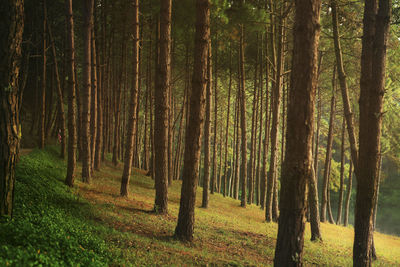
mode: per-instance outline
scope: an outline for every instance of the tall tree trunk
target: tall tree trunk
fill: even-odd
[[[347,188],[346,195],[345,203],[344,220],[344,226],[347,226],[348,224],[349,215],[350,203],[352,188],[352,179],[353,167],[352,160],[350,160],[350,164],[349,171]]]
[[[385,84],[386,50],[390,24],[391,6],[391,0],[381,0],[377,1],[367,0],[365,3],[364,11],[361,65],[360,94],[360,104],[359,161],[355,168],[357,181],[357,187],[354,228],[355,232],[353,252],[353,266],[370,266],[372,261],[373,211],[377,196],[378,174],[380,145],[383,111],[383,101]]]
[[[225,134],[224,153],[224,172],[223,170],[224,176],[224,186],[225,184],[224,192],[225,192],[229,191],[228,182],[228,168],[227,164],[228,154],[228,142],[229,132],[230,112],[231,95],[232,85],[232,50],[231,45],[230,43],[229,52],[229,76],[228,95],[227,118]],[[228,194],[223,193],[227,196]],[[232,171],[232,167],[231,165],[231,169]]]
[[[291,82],[290,99],[288,107],[287,131],[285,160],[283,164],[283,174],[281,180],[280,214],[278,228],[278,234],[275,252],[274,266],[302,266],[305,222],[305,215],[307,203],[307,193],[308,181],[313,175],[312,144],[315,98],[317,82],[317,53],[320,29],[319,21],[321,1],[314,1],[300,0],[295,2],[296,11],[293,34],[294,38],[293,53],[293,61]]]
[[[137,120],[136,115],[138,92],[138,86],[139,50],[139,0],[133,0],[133,25],[133,52],[132,50],[133,62],[132,71],[133,73],[132,78],[132,83],[130,100],[129,119],[126,131],[125,153],[124,160],[124,166],[121,183],[120,196],[128,196],[128,192],[129,181],[132,169],[132,164],[134,144],[134,137],[136,121]]]
[[[15,184],[15,168],[19,152],[19,147],[21,135],[21,130],[18,111],[18,94],[19,86],[18,82],[20,69],[19,63],[21,58],[21,52],[24,22],[24,0],[8,0],[2,2],[2,7],[0,10],[0,26],[3,38],[0,38],[0,68],[1,72],[0,79],[0,172],[0,217],[13,215],[14,186]]]
[[[354,165],[357,166],[358,160],[358,152],[357,143],[355,135],[354,119],[350,104],[350,99],[346,79],[346,75],[344,69],[340,41],[338,24],[337,5],[336,0],[331,0],[332,18],[332,22],[335,52],[337,68],[338,76],[340,84],[343,103],[344,112],[347,124],[347,128],[349,139],[351,151],[351,155]]]
[[[84,8],[83,12],[85,20],[84,21],[84,51],[83,74],[83,91],[84,93],[82,99],[82,153],[83,151],[82,160],[82,180],[86,183],[90,183],[91,179],[91,168],[90,131],[91,105],[91,62],[92,64],[91,55],[91,41],[93,5],[93,0],[84,0]]]
[[[235,149],[235,163],[234,184],[234,197],[235,199],[239,199],[239,185],[240,169],[239,165],[240,163],[239,158],[240,160],[240,133],[239,129],[240,123],[240,90],[241,92],[240,86],[241,88],[240,81],[240,64],[238,65],[239,69],[238,78],[239,78],[238,85],[238,87],[236,99],[236,113],[235,118],[236,138],[234,144],[236,146]]]
[[[214,87],[214,122],[213,149],[213,166],[212,177],[213,181],[218,181],[218,189],[221,194],[222,192],[222,187],[221,189],[222,182],[220,178],[221,177],[217,177],[217,125],[218,101],[218,96],[217,98],[218,88],[218,56],[218,31],[216,35],[215,56],[215,62],[215,73],[214,78],[215,82]],[[225,190],[222,195],[226,196]]]
[[[331,100],[330,115],[328,135],[327,139],[326,154],[324,169],[323,182],[322,190],[321,213],[321,222],[325,222],[326,220],[327,207],[328,203],[329,180],[330,170],[330,166],[332,155],[333,133],[334,122],[335,112],[335,69],[334,67],[333,74],[334,72],[332,81],[333,89]]]
[[[263,107],[263,51],[263,45],[262,47],[263,42],[263,38],[261,38],[261,46],[259,60],[260,65],[259,82],[259,93],[260,101],[259,99],[260,106],[258,110],[259,110],[259,125],[260,123],[258,146],[257,150],[258,152],[257,158],[256,173],[256,185],[255,189],[257,194],[256,200],[256,204],[260,206],[261,198],[260,190],[261,182],[261,159],[262,147],[263,117],[264,110]],[[268,113],[266,113],[267,117]]]
[[[336,224],[340,225],[342,222],[342,211],[343,199],[344,191],[343,193],[344,187],[344,175],[345,155],[345,116],[343,116],[342,128],[341,147],[341,158],[340,177],[340,184],[339,193],[338,210]]]
[[[265,107],[266,114],[265,118],[264,123],[265,130],[264,130],[263,153],[263,159],[261,175],[260,195],[260,203],[261,209],[265,208],[266,195],[267,189],[267,179],[268,175],[267,170],[267,165],[268,149],[270,129],[269,128],[271,112],[271,105],[269,99],[270,99],[269,95],[270,67],[269,59],[271,47],[270,43],[270,34],[266,30],[265,40],[265,44],[266,64],[265,69],[266,79],[265,92],[266,90]],[[266,3],[266,10],[268,7],[268,0]],[[263,83],[260,88],[263,89]]]
[[[99,48],[96,53],[97,62],[98,62],[96,71],[98,75],[97,80],[98,81],[97,86],[98,89],[97,94],[97,125],[96,142],[95,147],[94,164],[94,170],[100,171],[101,159],[101,152],[103,148],[103,112],[103,107],[104,85],[104,81],[103,77],[104,73],[102,70],[102,64],[100,61],[100,56],[99,52]]]
[[[310,222],[311,234],[311,241],[323,240],[320,229],[320,220],[319,205],[318,182],[318,162],[319,140],[319,134],[321,111],[321,106],[320,89],[317,85],[317,92],[318,96],[317,105],[318,112],[317,117],[317,128],[315,134],[315,151],[313,163],[314,165],[312,178],[309,181],[309,195],[308,193],[309,201]],[[321,72],[321,68],[323,56],[323,54],[319,52],[318,73],[317,81],[319,81],[319,77]]]
[[[114,104],[115,102],[114,131],[113,152],[112,161],[115,167],[116,166],[118,165],[118,150],[121,140],[124,136],[120,134],[121,118],[121,105],[123,89],[122,90],[123,84],[122,86],[123,75],[125,67],[126,62],[125,57],[125,52],[126,46],[125,42],[122,42],[121,53],[120,64],[119,64],[121,67],[118,79],[118,84],[117,89],[114,100],[115,98]],[[126,39],[125,38],[125,28],[123,25],[123,38],[122,40]]]
[[[204,152],[203,171],[204,171],[203,178],[203,185],[202,206],[204,208],[208,208],[208,204],[209,198],[208,192],[210,177],[210,146],[211,124],[212,88],[212,53],[211,42],[209,42],[208,54],[207,59],[207,75],[206,98],[205,122],[204,127],[204,149],[203,147]],[[211,184],[213,185],[215,180],[215,176],[213,176]]]
[[[257,104],[258,98],[257,100],[258,86],[257,82],[258,74],[258,65],[256,62],[255,66],[254,75],[253,93],[252,114],[252,125],[251,129],[250,150],[250,159],[249,170],[250,170],[248,182],[249,182],[248,187],[249,194],[248,195],[248,200],[247,200],[249,204],[253,203],[254,195],[254,175],[255,177],[254,166],[255,161],[254,159],[256,155],[255,151],[255,147],[257,127],[257,120],[256,115],[257,111]],[[257,54],[258,52],[258,35],[257,33]]]
[[[151,66],[152,58],[152,26],[151,19],[150,17],[149,30],[149,41],[147,61],[146,74],[146,89],[145,112],[145,127],[144,131],[145,133],[144,138],[144,142],[143,147],[144,145],[143,158],[143,169],[148,170],[149,170],[150,164],[149,138],[148,139],[149,133],[148,135],[149,122],[149,120],[151,124],[151,118],[149,118],[149,109],[151,100],[150,96],[151,96],[152,85],[151,72],[152,64]]]
[[[74,184],[76,165],[77,132],[76,131],[76,110],[75,71],[75,52],[74,29],[73,11],[72,4],[72,0],[65,0],[66,10],[67,37],[68,57],[67,71],[68,79],[68,158],[67,173],[65,182],[68,186],[72,187]]]
[[[160,13],[160,18],[159,63],[156,70],[157,72],[157,85],[155,88],[155,121],[157,122],[154,127],[155,131],[154,135],[155,153],[155,183],[156,189],[155,206],[154,208],[157,213],[164,214],[168,212],[168,196],[169,168],[168,145],[169,134],[168,111],[170,107],[169,104],[169,95],[171,83],[170,73],[171,51],[171,18],[172,0],[164,0],[161,2]]]
[[[39,119],[40,117],[39,138],[39,149],[43,149],[45,145],[45,135],[46,101],[46,81],[47,77],[46,76],[47,70],[46,66],[47,62],[46,52],[47,48],[46,35],[47,23],[46,19],[47,17],[47,13],[46,0],[43,0],[43,16],[42,49],[42,85],[40,99],[40,114]]]
[[[240,84],[241,82],[240,91],[240,107],[241,137],[241,174],[242,182],[241,203],[241,207],[246,207],[246,203],[247,197],[246,199],[247,192],[246,194],[247,174],[247,141],[246,118],[246,111],[245,78],[245,71],[244,67],[245,63],[244,61],[245,59],[244,52],[245,54],[244,35],[244,26],[240,24]]]
[[[181,194],[178,222],[175,231],[175,236],[181,240],[188,241],[193,241],[194,219],[194,214],[196,195],[197,182],[199,173],[199,169],[202,131],[203,126],[205,109],[205,100],[207,69],[207,56],[208,44],[210,36],[210,5],[209,0],[196,0],[196,25],[194,63],[192,90],[190,100],[190,112],[185,139],[185,149],[183,173],[183,180]]]
[[[272,113],[271,136],[271,150],[268,181],[267,183],[266,206],[266,221],[269,222],[273,221],[277,221],[277,218],[273,216],[274,210],[273,204],[275,189],[277,186],[277,176],[276,172],[277,166],[277,155],[278,141],[279,123],[282,87],[282,81],[283,59],[284,61],[283,52],[283,39],[284,41],[283,27],[284,19],[280,18],[278,25],[278,37],[277,66],[277,70],[275,73],[275,82],[272,94]]]
[[[98,110],[97,112],[98,107],[97,102],[98,104],[98,87],[97,66],[97,62],[96,43],[94,25],[92,26],[91,47],[91,59],[92,63],[91,76],[91,110],[90,129],[91,135],[90,139],[91,163],[90,162],[91,170],[92,174],[94,170],[95,154],[97,134],[97,130]],[[96,4],[93,2],[93,11],[95,8]],[[93,15],[92,21],[94,21],[94,17]]]
[[[66,132],[65,118],[64,105],[63,94],[60,79],[57,58],[56,51],[53,37],[50,24],[48,24],[48,31],[52,49],[52,53],[54,64],[54,69],[56,81],[58,98],[58,112],[60,121],[59,125],[60,125],[61,147],[61,150],[60,155],[63,160],[65,158],[66,142],[65,134]],[[47,17],[46,20],[47,22]]]

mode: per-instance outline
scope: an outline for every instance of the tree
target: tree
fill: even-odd
[[[240,45],[239,49],[240,55],[239,59],[240,61],[240,98],[239,96],[240,102],[240,113],[241,135],[241,170],[240,170],[242,182],[241,203],[241,207],[246,207],[246,201],[247,201],[246,197],[247,193],[246,194],[247,174],[247,141],[246,118],[246,107],[245,84],[245,70],[244,68],[245,64],[244,59],[245,59],[244,55],[245,51],[244,38],[244,28],[243,23],[240,27]]]
[[[353,266],[371,266],[372,258],[373,211],[377,196],[377,191],[379,171],[380,146],[383,110],[383,100],[385,85],[386,51],[387,42],[390,24],[391,6],[391,0],[366,0],[364,8],[361,66],[360,91],[360,118],[359,141],[359,160],[355,167],[357,183],[357,187],[354,230],[355,230],[353,253]]]
[[[208,46],[210,35],[210,4],[209,0],[196,0],[196,27],[195,40],[194,63],[192,87],[190,99],[190,104],[189,119],[185,136],[185,145],[182,188],[181,189],[181,196],[178,221],[175,231],[175,236],[179,239],[185,241],[193,241],[194,222],[195,218],[194,213],[199,170],[201,144],[202,130],[204,121],[205,105],[205,97],[207,78],[207,60]]]
[[[133,78],[131,90],[130,102],[129,115],[126,133],[125,152],[123,174],[122,174],[120,194],[122,196],[128,196],[128,191],[129,181],[132,169],[132,164],[135,134],[136,120],[137,120],[136,113],[138,98],[138,89],[139,85],[138,83],[139,77],[138,73],[139,67],[139,0],[134,0],[133,5],[133,18],[134,22],[133,33],[133,49],[132,53],[133,59]]]
[[[83,74],[83,86],[82,109],[82,153],[83,151],[82,160],[82,180],[86,183],[90,183],[91,179],[91,162],[90,121],[91,111],[90,107],[91,101],[91,44],[91,38],[93,18],[93,0],[84,0],[84,8],[83,12],[85,20],[84,21],[84,51]]]
[[[271,136],[271,144],[270,148],[271,152],[270,157],[270,162],[268,175],[266,199],[266,222],[277,221],[277,217],[273,217],[277,209],[273,203],[277,201],[276,189],[277,187],[277,166],[278,138],[280,114],[279,109],[280,111],[282,88],[282,77],[284,58],[283,48],[284,36],[284,25],[283,7],[281,7],[281,13],[278,22],[277,29],[278,45],[277,49],[276,70],[274,73],[275,81],[272,91],[272,117],[270,134]],[[271,49],[274,51],[276,47],[271,45]],[[275,52],[273,52],[273,57],[275,62]],[[276,39],[275,36],[271,42]]]
[[[204,172],[203,179],[203,185],[202,208],[208,208],[208,202],[209,198],[208,193],[210,177],[210,144],[211,124],[212,88],[212,59],[211,61],[212,56],[211,42],[209,44],[207,64],[207,75],[206,100],[206,104],[204,134],[204,161],[203,168]],[[211,186],[214,186],[215,179],[212,179]]]
[[[319,21],[321,1],[317,0],[313,1],[297,0],[295,4],[295,18],[293,34],[293,51],[291,85],[289,99],[287,123],[286,156],[283,165],[280,205],[280,212],[278,228],[278,234],[275,253],[274,266],[302,266],[302,258],[303,250],[308,181],[313,174],[312,143],[315,98],[317,82],[317,51],[319,42],[320,26]]]
[[[67,73],[68,77],[68,157],[67,174],[65,182],[68,186],[72,187],[74,184],[74,180],[76,165],[76,144],[77,140],[76,129],[76,102],[75,79],[75,58],[74,25],[72,5],[72,0],[65,0],[66,10],[67,37],[68,55]]]
[[[0,120],[0,213],[0,217],[5,215],[12,216],[13,212],[14,187],[15,181],[15,168],[19,152],[19,146],[21,135],[21,131],[18,110],[18,92],[19,86],[18,82],[19,76],[23,28],[24,28],[24,0],[8,0],[3,2],[0,11],[0,27],[2,30],[2,38],[0,38]]]
[[[169,172],[168,142],[169,126],[169,118],[168,114],[169,106],[170,76],[171,50],[171,14],[172,4],[171,0],[162,0],[160,8],[160,29],[159,52],[159,63],[156,70],[157,76],[155,91],[155,104],[154,108],[155,120],[157,122],[154,126],[155,164],[155,182],[156,184],[155,211],[162,214],[167,212],[168,178],[170,174],[172,179],[172,171]]]
[[[42,76],[41,78],[42,84],[40,100],[40,114],[39,118],[40,122],[39,131],[39,149],[43,149],[45,145],[45,128],[46,108],[46,77],[47,71],[46,67],[47,61],[46,52],[47,48],[46,35],[47,23],[46,19],[47,17],[47,13],[46,0],[43,0],[43,20],[42,43]]]

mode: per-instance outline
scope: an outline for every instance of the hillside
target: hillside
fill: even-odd
[[[106,162],[101,172],[96,172],[91,186],[78,182],[80,174],[76,176],[77,186],[71,190],[63,184],[65,173],[65,162],[58,159],[56,148],[50,147],[43,151],[35,150],[29,154],[21,157],[17,170],[17,179],[15,191],[15,210],[14,219],[0,225],[0,266],[67,265],[95,266],[110,265],[140,266],[149,265],[200,265],[267,266],[272,264],[277,230],[277,223],[264,223],[264,212],[254,205],[244,209],[239,206],[239,202],[218,194],[210,195],[210,209],[196,208],[195,240],[193,244],[183,244],[172,238],[179,208],[180,182],[175,181],[169,190],[169,216],[159,216],[152,213],[154,193],[153,181],[136,169],[130,183],[130,195],[129,199],[119,197],[121,166],[117,168]],[[305,265],[350,266],[352,263],[353,229],[327,224],[322,224],[323,242],[313,243],[309,241],[309,226],[307,225],[305,240]],[[375,262],[375,266],[400,266],[400,238],[392,236],[375,233],[375,243],[379,260]],[[197,207],[201,204],[201,188],[198,188]]]

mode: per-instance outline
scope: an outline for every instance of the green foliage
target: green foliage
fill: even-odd
[[[102,228],[94,225],[88,218],[94,212],[89,204],[72,193],[62,182],[65,175],[65,162],[58,160],[56,151],[52,148],[45,151],[35,150],[28,156],[21,158],[16,170],[17,178],[15,192],[15,211],[13,219],[9,219],[0,224],[0,266],[12,265],[17,266],[35,266],[40,265],[63,266],[100,266],[107,265],[111,257],[105,242],[101,237]]]

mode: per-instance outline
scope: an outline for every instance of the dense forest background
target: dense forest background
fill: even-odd
[[[259,251],[256,243],[248,248],[258,250],[251,262],[281,266],[302,266],[303,262],[327,263],[338,246],[342,251],[340,260],[349,265],[350,237],[354,227],[353,266],[369,266],[378,257],[378,264],[398,263],[396,244],[382,252],[392,237],[394,244],[399,239],[373,231],[400,235],[400,134],[398,112],[400,108],[400,69],[397,63],[400,58],[400,6],[397,1],[385,0],[345,1],[228,0],[162,1],[122,0],[7,1],[0,11],[1,40],[0,47],[0,225],[0,237],[8,243],[0,245],[0,263],[21,262],[37,258],[36,247],[45,244],[47,250],[68,244],[68,251],[97,247],[85,261],[130,262],[129,257],[111,258],[125,250],[112,240],[124,230],[136,228],[132,238],[137,241],[137,233],[147,227],[143,239],[159,238],[155,246],[172,246],[213,245],[204,241],[205,237],[229,230],[228,218],[234,215],[238,223],[236,232],[266,243]],[[74,218],[81,220],[88,231],[84,241],[76,243],[82,233],[74,227],[60,235],[63,241],[50,249],[45,238],[19,240],[18,235],[33,235],[52,225],[63,232]],[[51,223],[66,206],[60,199],[71,201],[67,216],[55,224],[41,224],[47,220]],[[126,217],[125,208],[146,221],[120,225]],[[212,224],[216,206],[221,215],[219,227]],[[89,200],[86,216],[75,207]],[[153,249],[128,251],[150,257]],[[217,254],[212,256],[201,254],[203,262],[213,262]],[[305,242],[306,220],[310,226],[311,239]],[[195,210],[201,209],[198,219],[205,225],[195,225]],[[38,188],[29,193],[28,184],[38,181]],[[221,245],[229,244],[230,234],[225,232]],[[101,198],[105,205],[97,211],[93,210]],[[251,230],[250,220],[263,223]],[[331,234],[342,228],[343,239]],[[65,255],[49,254],[62,262]],[[93,238],[88,232],[98,231],[100,236]],[[19,250],[30,245],[33,253]],[[324,249],[330,254],[321,259]],[[56,237],[50,229],[49,240]],[[158,230],[153,222],[162,222]],[[303,254],[303,246],[311,251]],[[177,220],[174,235],[170,234]],[[46,183],[55,185],[47,190]],[[110,220],[111,213],[119,215]],[[38,261],[51,260],[46,256]],[[193,233],[199,228],[199,237]]]
[[[229,195],[237,197],[232,187],[238,155],[238,118],[237,89],[240,83],[239,60],[240,31],[237,25],[243,25],[245,32],[245,79],[248,152],[249,160],[248,167],[251,186],[252,202],[260,204],[260,187],[264,148],[263,140],[270,135],[270,128],[265,135],[265,119],[269,128],[272,124],[272,86],[278,65],[277,50],[281,49],[281,86],[277,133],[276,172],[279,176],[283,154],[287,94],[291,63],[291,31],[293,22],[291,5],[280,1],[266,4],[262,1],[247,1],[241,8],[227,0],[214,0],[211,6],[212,87],[211,124],[209,147],[211,151],[211,175],[217,191],[225,194],[224,183],[228,181],[230,188]],[[57,85],[62,89],[65,117],[67,113],[66,88],[69,77],[67,73],[67,49],[64,1],[47,1],[46,14],[42,11],[44,2],[25,1],[25,25],[23,47],[23,59],[21,100],[22,148],[36,147],[44,130],[45,143],[54,143],[62,126]],[[129,96],[132,84],[132,36],[133,22],[131,1],[105,1],[96,1],[94,12],[94,34],[96,43],[99,103],[103,109],[103,136],[102,156],[112,152],[114,160],[122,160],[124,147],[123,143],[129,110]],[[323,3],[321,15],[322,30],[319,51],[320,59],[318,89],[317,118],[319,138],[318,142],[317,169],[319,190],[321,199],[330,124],[332,132],[332,156],[328,173],[331,208],[336,218],[340,195],[347,191],[350,165],[350,150],[346,135],[342,146],[343,108],[338,79],[332,31],[331,6]],[[382,143],[381,181],[376,226],[379,231],[400,235],[398,201],[400,194],[399,158],[400,154],[399,135],[400,126],[398,116],[400,93],[398,89],[400,70],[397,63],[400,56],[399,41],[399,30],[396,19],[397,9],[395,4],[394,19],[390,34]],[[189,1],[173,1],[172,24],[171,92],[169,102],[169,156],[174,180],[179,178],[183,151],[183,139],[187,114],[187,94],[192,70],[195,8]],[[151,169],[152,130],[154,123],[152,109],[154,105],[155,64],[159,5],[157,1],[140,1],[140,51],[139,84],[134,166],[146,169]],[[340,38],[344,66],[352,105],[357,123],[362,25],[362,2],[337,1]],[[73,1],[75,29],[76,75],[78,110],[82,107],[82,83],[84,20],[82,1]],[[46,41],[46,80],[43,84],[43,35]],[[349,222],[353,222],[353,203],[355,192],[351,189],[350,213]],[[43,108],[45,117],[43,130],[39,122]],[[282,29],[273,22],[281,19]],[[199,173],[204,174],[204,159]],[[274,56],[269,49],[272,44],[274,48]],[[271,143],[266,147],[270,156]],[[335,105],[330,105],[335,96]],[[58,70],[54,65],[57,61]]]

